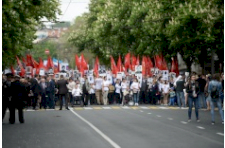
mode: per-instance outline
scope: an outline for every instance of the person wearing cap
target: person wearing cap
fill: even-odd
[[[7,79],[3,82],[2,86],[3,84],[2,89],[2,119],[4,119],[5,113],[7,109],[8,107],[9,109],[9,105],[10,101],[9,103],[11,96],[11,91],[12,91],[11,87],[11,83],[13,75],[14,74],[9,73],[7,75],[6,73]]]
[[[13,90],[12,97],[10,104],[10,118],[9,120],[10,124],[14,124],[15,122],[15,110],[17,107],[18,111],[19,119],[20,123],[24,123],[23,110],[23,99],[26,95],[26,89],[25,85],[21,82],[20,81],[20,76],[16,75],[15,77],[15,81],[11,83],[11,90]]]

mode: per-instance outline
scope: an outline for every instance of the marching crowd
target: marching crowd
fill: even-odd
[[[215,123],[214,110],[216,102],[223,123],[224,119],[223,115],[224,81],[224,76],[219,74],[209,75],[198,75],[194,72],[188,77],[181,73],[178,77],[174,78],[170,77],[169,81],[160,75],[154,75],[151,77],[147,76],[143,76],[141,83],[140,83],[135,75],[128,75],[122,78],[122,80],[116,78],[115,75],[112,75],[112,82],[108,82],[107,77],[98,77],[94,76],[94,80],[91,84],[85,74],[81,81],[72,77],[67,80],[61,75],[59,80],[54,79],[54,75],[42,76],[37,75],[33,78],[22,78],[18,76],[14,76],[11,74],[3,75],[2,83],[3,93],[3,118],[8,107],[10,111],[10,117],[9,121],[11,124],[15,123],[15,108],[18,109],[20,123],[24,123],[23,112],[23,107],[27,108],[31,107],[35,110],[39,108],[50,109],[55,109],[55,105],[59,102],[61,111],[64,103],[67,110],[69,110],[68,106],[74,107],[74,105],[79,105],[83,106],[92,105],[108,105],[113,104],[126,105],[126,104],[138,106],[140,104],[148,104],[170,106],[177,106],[181,108],[189,107],[188,112],[188,121],[191,121],[192,108],[194,104],[197,123],[199,120],[199,109],[203,108],[206,110],[211,110],[212,119],[211,120],[213,125]]]

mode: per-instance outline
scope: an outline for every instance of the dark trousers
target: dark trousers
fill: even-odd
[[[114,92],[110,93],[108,93],[108,96],[109,104],[113,104],[114,102]]]
[[[121,104],[122,103],[122,99],[120,98],[120,94],[119,93],[115,93],[115,99],[117,104]]]
[[[74,102],[73,99],[72,92],[69,92],[69,101],[70,103]]]
[[[191,119],[192,110],[193,102],[195,106],[195,112],[197,121],[199,118],[198,112],[199,114],[198,109],[198,98],[194,98],[189,96],[188,101],[189,105],[188,114],[189,119]]]
[[[3,120],[7,109],[8,107],[9,109],[9,102],[8,97],[3,96],[2,99],[3,97],[2,102],[2,118]]]
[[[46,110],[47,106],[47,101],[46,94],[42,94],[41,97],[41,99],[40,110],[43,106]]]
[[[83,95],[83,96],[84,101],[83,99],[84,102],[85,107],[87,104],[88,106],[89,94],[87,93]]]
[[[89,94],[90,102],[91,105],[95,104],[96,102],[95,94]]]
[[[68,106],[68,94],[59,94],[60,105],[60,109],[62,109],[63,103],[63,96],[65,99],[65,101],[66,105],[65,103],[66,106],[65,106],[67,110]]]
[[[10,102],[10,117],[9,121],[11,124],[15,123],[15,110],[17,107],[18,111],[18,114],[20,123],[23,123],[24,122],[23,113],[23,102],[21,101],[19,102]]]
[[[38,96],[34,96],[30,97],[32,98],[32,106],[34,110],[37,104]]]
[[[149,92],[149,103],[156,105],[154,104],[156,104],[158,99],[155,93],[156,92]]]
[[[139,99],[140,97],[139,101],[141,105],[143,103],[147,104],[149,102],[145,99],[147,98],[146,95],[146,91],[140,91],[140,96]]]
[[[49,108],[54,109],[55,107],[54,94],[55,93],[50,93],[46,94],[48,95],[48,104]]]

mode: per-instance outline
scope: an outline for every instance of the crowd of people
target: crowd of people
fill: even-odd
[[[120,79],[117,78],[113,75],[110,83],[105,75],[105,77],[98,77],[94,76],[94,81],[90,83],[86,75],[83,76],[82,80],[71,77],[67,80],[61,75],[59,80],[54,79],[54,75],[42,76],[37,75],[33,78],[20,78],[18,75],[14,76],[11,74],[3,75],[3,119],[5,115],[6,109],[9,108],[10,112],[10,123],[15,123],[15,108],[17,108],[19,112],[19,119],[20,123],[24,123],[23,112],[23,108],[28,108],[32,107],[33,110],[44,108],[55,109],[55,105],[59,103],[61,111],[64,103],[66,109],[69,110],[69,104],[72,108],[76,105],[84,106],[91,105],[108,105],[112,104],[125,105],[127,104],[137,106],[140,104],[147,104],[169,106],[177,106],[181,108],[189,107],[188,112],[188,121],[191,122],[192,107],[195,107],[196,120],[199,122],[199,109],[211,110],[212,120],[212,124],[215,124],[214,110],[216,102],[218,107],[222,122],[224,121],[223,116],[224,80],[224,76],[219,74],[209,75],[197,75],[194,73],[187,77],[183,72],[177,78],[164,79],[161,75],[143,76],[140,83],[135,75],[128,75]]]

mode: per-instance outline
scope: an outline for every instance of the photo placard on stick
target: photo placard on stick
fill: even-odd
[[[45,76],[45,70],[44,69],[40,69],[39,74],[41,76]]]
[[[112,75],[108,74],[107,75],[107,80],[111,85],[112,83]]]
[[[135,68],[135,73],[142,73],[142,65],[136,65]]]
[[[117,77],[116,78],[122,81],[123,75],[123,73],[122,72],[118,72],[117,75]]]
[[[92,75],[93,76],[89,75],[88,78],[88,82],[91,84],[95,83],[94,82],[94,76]]]
[[[162,71],[162,76],[164,80],[168,80],[169,75],[169,71],[167,70],[162,70],[161,73]]]

